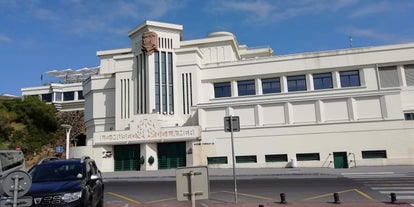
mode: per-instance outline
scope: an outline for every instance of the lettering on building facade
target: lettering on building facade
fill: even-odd
[[[200,135],[199,127],[189,126],[191,127],[170,127],[162,128],[157,125],[157,123],[149,119],[142,119],[135,125],[135,129],[131,129],[131,131],[119,131],[96,133],[97,137],[99,137],[96,143],[115,142],[146,141],[150,142],[152,138],[153,139],[166,139],[183,138],[194,139],[201,136]]]

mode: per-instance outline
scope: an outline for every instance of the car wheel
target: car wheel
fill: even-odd
[[[103,207],[104,205],[104,197],[103,194],[99,201],[97,205],[97,207]]]

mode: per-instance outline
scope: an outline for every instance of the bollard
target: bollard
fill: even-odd
[[[396,201],[396,193],[390,193],[391,203],[393,203],[393,205]]]
[[[286,204],[287,203],[285,194],[283,193],[281,193],[280,196],[281,201],[279,202],[282,204]]]
[[[340,204],[341,202],[339,200],[339,194],[337,193],[335,193],[333,194],[334,198],[334,203],[336,204]]]

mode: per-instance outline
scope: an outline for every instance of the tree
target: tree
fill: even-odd
[[[51,105],[44,102],[37,97],[26,96],[22,100],[18,99],[12,100],[4,100],[0,101],[0,138],[3,143],[2,148],[13,149],[17,146],[19,146],[27,152],[32,153],[38,152],[42,146],[56,141],[60,138],[63,138],[63,131],[59,126],[59,120],[56,109]]]

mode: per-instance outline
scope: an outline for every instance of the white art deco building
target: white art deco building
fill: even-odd
[[[103,171],[155,170],[189,166],[207,165],[214,168],[232,168],[231,133],[224,131],[224,117],[239,116],[240,131],[233,133],[235,159],[237,167],[278,167],[320,167],[343,168],[359,166],[390,165],[414,165],[414,43],[338,50],[276,56],[271,48],[251,48],[239,44],[233,34],[226,32],[215,32],[202,39],[182,40],[183,26],[174,24],[147,21],[127,33],[131,40],[131,47],[97,52],[100,61],[99,72],[83,82],[83,95],[85,102],[86,146],[71,147],[71,155],[78,156],[87,154],[93,157]]]

